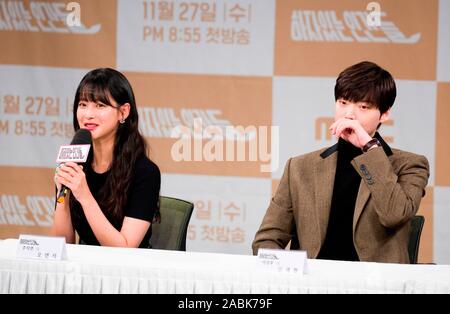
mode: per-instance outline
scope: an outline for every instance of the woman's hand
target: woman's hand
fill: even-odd
[[[77,164],[73,162],[67,162],[59,167],[56,173],[55,178],[55,182],[64,185],[71,190],[71,192],[74,196],[81,204],[83,200],[87,200],[91,195],[82,166]]]

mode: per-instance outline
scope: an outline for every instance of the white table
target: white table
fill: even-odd
[[[16,238],[0,241],[0,293],[188,293],[243,293],[410,293],[450,293],[450,265],[408,265],[356,262],[345,262],[321,260],[308,260],[308,273],[304,275],[285,274],[258,269],[256,257],[252,256],[208,253],[184,252],[141,249],[131,249],[87,246],[81,245],[67,245],[68,261],[48,261],[21,259],[15,258],[17,242]]]

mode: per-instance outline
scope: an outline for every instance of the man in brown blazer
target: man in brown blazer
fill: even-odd
[[[335,121],[330,128],[330,132],[338,138],[338,143],[331,147],[292,158],[288,160],[282,178],[253,242],[253,250],[256,255],[259,248],[273,248],[284,249],[291,240],[291,249],[296,248],[307,251],[308,258],[397,263],[409,263],[408,246],[411,219],[416,214],[425,191],[429,175],[429,167],[427,159],[423,156],[391,148],[385,142],[377,131],[380,125],[387,120],[396,96],[395,82],[390,73],[372,62],[361,62],[346,69],[337,77],[335,88]]]

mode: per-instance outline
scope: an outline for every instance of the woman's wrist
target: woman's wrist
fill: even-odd
[[[86,194],[86,195],[77,199],[79,203],[80,203],[83,208],[89,208],[94,204],[92,203],[96,203],[96,202],[90,191]]]

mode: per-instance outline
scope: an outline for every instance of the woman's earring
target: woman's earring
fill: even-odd
[[[119,124],[124,124],[125,123],[125,119],[121,119],[119,122],[121,123]]]

